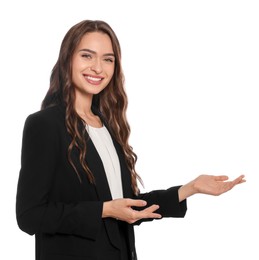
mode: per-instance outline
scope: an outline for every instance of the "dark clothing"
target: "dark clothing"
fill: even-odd
[[[79,162],[79,151],[74,147],[71,156],[81,178],[81,182],[68,160],[67,150],[71,140],[65,125],[65,110],[63,106],[54,106],[30,115],[25,122],[23,137],[20,175],[18,183],[16,207],[17,221],[20,229],[31,235],[35,234],[36,242],[36,260],[125,260],[127,255],[129,260],[137,260],[135,246],[133,225],[118,221],[112,218],[102,218],[103,203],[112,199],[102,162],[91,140],[87,138],[87,150],[86,161],[95,178],[95,185],[90,183]],[[133,198],[146,200],[149,206],[153,204],[161,205],[158,211],[163,217],[184,217],[186,210],[186,201],[179,203],[178,198],[178,186],[165,190],[154,191],[134,196],[131,187],[131,177],[126,165],[123,152],[119,144],[113,139],[114,144],[120,161],[123,192],[125,198]]]

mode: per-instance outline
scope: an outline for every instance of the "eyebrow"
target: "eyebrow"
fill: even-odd
[[[97,54],[98,53],[90,49],[82,49],[80,50],[79,51],[79,52],[84,51],[89,52],[93,54]],[[111,56],[115,57],[114,53],[107,53],[102,56]]]

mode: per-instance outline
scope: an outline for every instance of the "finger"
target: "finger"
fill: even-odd
[[[131,207],[142,207],[146,206],[147,202],[143,200],[142,200],[126,199],[126,206]]]
[[[143,218],[161,218],[162,216],[160,214],[156,213],[153,212],[155,211],[160,207],[157,205],[153,205],[141,211],[138,211],[138,218],[142,219]]]
[[[159,205],[155,205],[155,204],[151,206],[150,206],[143,210],[143,212],[152,213],[159,209]]]
[[[247,181],[243,178],[246,177],[244,175],[240,175],[239,177],[234,180],[233,181],[234,184],[239,184]]]
[[[225,183],[225,189],[228,190],[232,189],[235,185],[240,184],[246,181],[242,178],[244,178],[244,175],[242,175],[232,181],[226,182]]]
[[[240,175],[239,178],[243,181],[245,181],[245,178],[244,180],[245,176],[246,175]]]
[[[218,175],[220,176],[215,176],[215,180],[218,181],[225,181],[229,179],[229,177],[225,175]]]

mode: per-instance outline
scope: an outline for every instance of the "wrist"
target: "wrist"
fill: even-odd
[[[102,218],[105,218],[110,217],[110,201],[107,201],[103,203],[103,205]]]
[[[178,191],[179,198],[179,202],[180,202],[197,193],[198,192],[195,186],[195,181],[192,181],[180,187]]]

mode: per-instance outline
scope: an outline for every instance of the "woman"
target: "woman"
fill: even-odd
[[[84,260],[88,259],[109,260],[120,260],[137,259],[134,242],[133,224],[139,224],[144,221],[166,217],[184,217],[187,209],[186,198],[196,193],[219,195],[231,189],[236,185],[245,181],[243,175],[232,181],[227,181],[227,176],[202,175],[185,185],[173,187],[166,190],[159,190],[141,195],[137,184],[142,181],[135,170],[136,156],[128,142],[130,130],[126,117],[127,99],[124,89],[120,47],[117,37],[108,24],[102,21],[92,21],[86,20],[75,25],[67,33],[63,40],[57,62],[52,71],[49,89],[42,103],[42,110],[28,116],[24,126],[22,150],[22,161],[17,191],[17,219],[19,227],[24,231],[36,237],[36,260]]]

